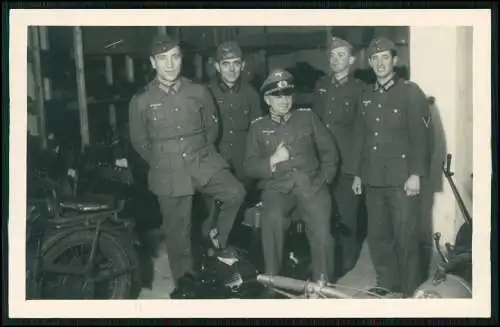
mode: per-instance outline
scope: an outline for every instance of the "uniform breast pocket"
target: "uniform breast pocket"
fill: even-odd
[[[154,126],[160,124],[162,124],[165,119],[165,112],[161,108],[151,107],[146,110],[145,115],[148,122],[150,124]]]
[[[196,102],[197,101],[188,101],[190,102],[185,105],[184,109],[186,121],[188,124],[196,128],[199,128],[203,126],[203,108],[201,104]]]
[[[344,124],[352,124],[353,121],[355,116],[355,101],[351,99],[347,98],[340,102],[339,105],[337,119],[338,122]]]
[[[401,109],[397,108],[392,108],[390,111],[386,112],[385,117],[385,121],[388,126],[398,128],[396,127],[400,127],[403,124],[404,120],[404,114]]]
[[[251,120],[250,119],[249,111],[249,107],[241,107],[237,109],[239,110],[233,112],[230,118],[231,123],[235,126],[234,127],[240,130],[246,130],[250,124]]]
[[[292,142],[293,144],[294,145],[300,147],[307,147],[312,145],[312,131],[303,131],[305,132],[301,132],[296,135]]]
[[[273,153],[276,148],[278,144],[277,136],[273,133],[264,133],[260,138],[259,144],[266,154],[271,153]]]

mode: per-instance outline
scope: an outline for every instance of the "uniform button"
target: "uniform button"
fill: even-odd
[[[348,106],[349,104],[349,102],[345,102],[345,105]]]
[[[180,141],[184,141],[184,138],[182,137],[180,137]]]
[[[382,105],[380,104],[378,104],[378,108],[382,108]]]
[[[406,157],[405,153],[404,155],[403,153],[401,156],[402,159],[405,159]]]
[[[233,134],[233,131],[231,130],[228,132],[231,134]]]
[[[377,150],[377,146],[373,146],[373,150]]]
[[[180,110],[177,108],[174,109],[176,112]]]
[[[377,122],[380,122],[380,118],[378,116],[376,119]]]
[[[331,97],[331,100],[335,100],[335,97]]]
[[[187,155],[186,153],[183,153],[182,156],[183,157],[185,158]]]
[[[394,109],[393,111],[394,113],[398,113],[398,109]]]
[[[329,111],[330,116],[332,113],[332,111]]]
[[[177,129],[180,129],[181,127],[182,126],[177,126]]]
[[[229,146],[232,146],[234,144],[230,143],[229,142]]]
[[[375,132],[374,135],[377,136],[378,136],[378,132]]]
[[[297,168],[292,168],[292,172],[293,170],[295,173],[296,169]]]
[[[330,124],[326,124],[326,127],[329,128],[330,126]]]
[[[292,156],[291,155],[290,160],[293,160],[295,158]]]

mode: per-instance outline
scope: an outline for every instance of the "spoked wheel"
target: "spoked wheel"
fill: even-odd
[[[95,237],[95,231],[79,231],[62,237],[55,234],[54,239],[45,242],[42,251],[42,259],[40,287],[41,298],[46,299],[124,299],[130,296],[132,281],[131,263],[124,247],[118,239],[106,233],[100,233],[95,249],[92,264],[88,265],[92,251],[92,247]]]

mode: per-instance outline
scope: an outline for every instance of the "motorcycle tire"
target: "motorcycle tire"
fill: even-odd
[[[54,234],[43,243],[41,253],[42,263],[42,267],[46,264],[54,262],[63,254],[68,250],[74,247],[85,245],[91,247],[95,236],[95,230],[80,230],[70,234],[60,235]],[[125,247],[117,237],[105,232],[100,233],[97,249],[102,252],[111,263],[111,266],[114,271],[128,270],[132,263]],[[117,276],[113,279],[114,283],[112,290],[104,299],[129,299],[132,290],[133,278],[132,272],[128,272]],[[45,284],[47,280],[44,275],[42,275],[40,287],[42,291],[42,298],[44,298]]]

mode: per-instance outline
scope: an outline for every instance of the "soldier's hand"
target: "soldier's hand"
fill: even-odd
[[[275,153],[273,154],[273,158],[276,163],[284,162],[285,161],[289,160],[290,155],[289,151],[284,144],[284,142],[281,142],[277,147]]]
[[[361,195],[362,193],[362,182],[360,177],[356,176],[355,176],[353,181],[352,188],[353,192],[357,195]]]
[[[419,194],[420,190],[420,177],[416,175],[411,175],[408,179],[404,185],[404,190],[407,196],[414,196]]]

